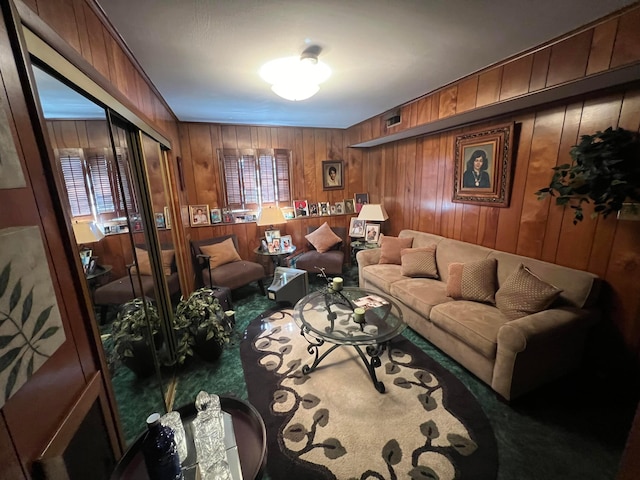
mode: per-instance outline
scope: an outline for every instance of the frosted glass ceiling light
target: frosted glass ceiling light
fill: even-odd
[[[264,80],[272,85],[272,90],[281,97],[291,101],[298,101],[307,99],[319,92],[319,84],[327,80],[331,74],[331,69],[324,63],[318,60],[318,56],[321,50],[317,45],[306,48],[300,57],[287,57],[273,60],[264,64],[259,73]]]

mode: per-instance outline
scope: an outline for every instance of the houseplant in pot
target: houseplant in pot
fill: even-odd
[[[160,327],[160,319],[156,308],[149,299],[136,298],[123,304],[112,327],[113,353],[116,359],[133,371],[139,377],[144,377],[152,374],[155,368],[154,363],[154,354],[153,349],[159,349],[161,342],[161,338],[158,334]]]
[[[208,361],[214,361],[219,358],[225,345],[230,342],[231,330],[226,320],[224,311],[211,288],[202,288],[195,291],[186,299],[181,299],[177,307],[174,320],[176,328],[180,330],[179,336],[190,335],[193,341],[192,350],[201,358]]]
[[[582,135],[580,142],[570,150],[573,163],[556,166],[549,186],[535,192],[540,200],[549,195],[555,197],[555,205],[569,205],[574,211],[574,225],[583,220],[583,203],[594,203],[593,217],[601,214],[604,218],[621,210],[624,202],[640,202],[640,144],[637,133],[620,128],[614,129],[610,127],[603,131],[599,131],[592,135]]]

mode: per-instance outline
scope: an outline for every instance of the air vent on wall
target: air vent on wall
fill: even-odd
[[[397,125],[401,123],[401,120],[400,109],[395,109],[397,110],[390,111],[384,114],[383,119],[384,119],[386,128],[389,128],[393,126]]]

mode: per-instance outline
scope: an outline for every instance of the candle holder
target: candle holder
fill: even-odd
[[[364,328],[364,324],[366,323],[365,316],[365,309],[361,307],[358,307],[353,310],[353,318],[354,322],[358,324],[360,326],[361,332]]]

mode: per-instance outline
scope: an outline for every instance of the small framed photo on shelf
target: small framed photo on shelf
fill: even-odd
[[[336,214],[340,215],[345,213],[345,205],[344,201],[340,202],[336,202],[335,205],[335,214]]]
[[[359,213],[362,208],[362,205],[370,203],[369,202],[369,194],[367,193],[358,193],[354,195],[355,205],[355,213]]]
[[[319,214],[319,205],[316,203],[310,203],[309,206],[309,215],[312,216],[318,216]]]
[[[330,214],[332,215],[336,215],[337,213],[337,209],[336,205],[330,205]]]
[[[319,215],[324,216],[330,215],[330,203],[328,202],[320,202],[319,205]]]
[[[355,203],[354,199],[345,199],[344,202],[344,209],[346,214],[351,214],[355,212]]]
[[[295,212],[294,207],[282,207],[281,210],[285,219],[290,220],[295,218]]]
[[[214,208],[210,210],[210,215],[211,223],[214,224],[221,223],[222,221],[222,212],[220,208]]]
[[[365,241],[368,243],[377,243],[380,233],[380,225],[378,224],[367,223],[365,228],[366,234]]]
[[[223,209],[222,214],[222,222],[225,223],[234,223],[235,219],[234,215],[231,211],[227,209]]]
[[[168,206],[165,206],[164,208],[165,226],[167,229],[171,229],[172,224],[171,221],[170,211]]]
[[[190,215],[190,221],[192,226],[203,226],[210,225],[209,210],[209,206],[205,204],[201,205],[189,205]]]
[[[295,200],[294,203],[295,215],[296,217],[300,217],[309,216],[309,206],[307,201],[305,200]]]
[[[156,228],[163,229],[167,228],[166,227],[165,217],[164,213],[160,212],[154,212],[154,217]]]
[[[361,220],[356,217],[352,217],[350,220],[349,236],[355,238],[361,238],[365,236],[365,220]]]
[[[291,235],[286,235],[281,237],[280,241],[281,251],[286,253],[291,251],[293,246],[292,241]]]

